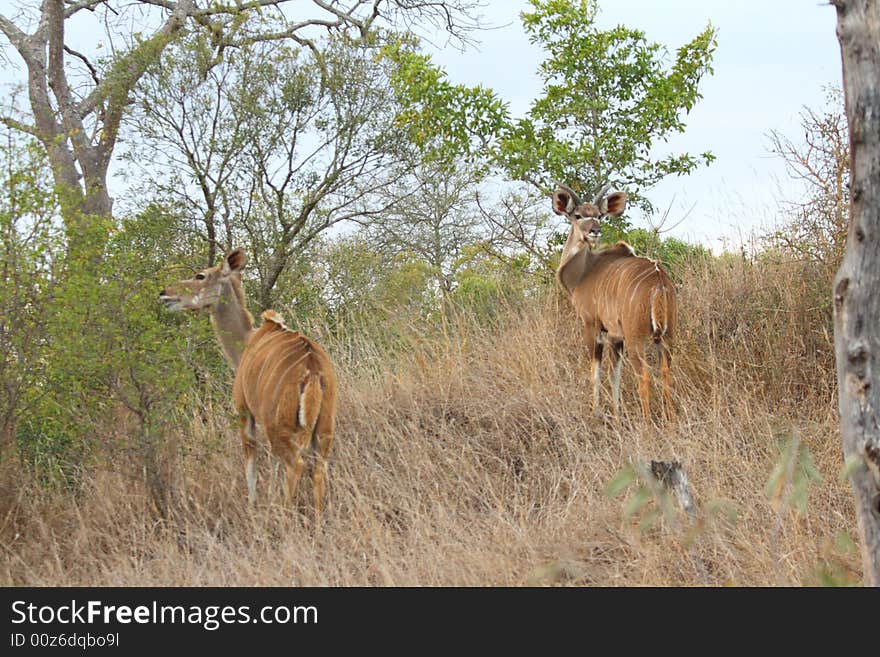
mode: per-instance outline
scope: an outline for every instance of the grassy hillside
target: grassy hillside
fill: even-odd
[[[624,375],[624,416],[619,420],[591,415],[586,356],[569,303],[553,290],[518,305],[501,307],[490,323],[459,315],[433,327],[397,321],[394,349],[376,331],[348,327],[343,338],[309,330],[326,343],[339,371],[341,398],[330,473],[329,506],[320,530],[313,525],[310,480],[302,480],[299,511],[283,508],[282,475],[273,456],[261,454],[258,505],[248,508],[239,440],[230,419],[231,378],[214,382],[224,403],[195,402],[179,417],[179,430],[163,451],[172,501],[165,515],[155,512],[136,462],[113,447],[126,436],[126,415],[120,411],[94,439],[107,452],[82,471],[76,488],[47,487],[13,455],[0,462],[0,585],[788,585],[857,582],[861,576],[850,490],[839,476],[841,464],[825,275],[793,261],[731,257],[691,264],[680,273],[680,329],[674,363],[679,418],[670,425],[645,426],[639,415],[631,371]],[[608,482],[626,483],[627,469],[660,458],[683,461],[699,509],[695,523],[634,480],[617,495],[607,494]]]

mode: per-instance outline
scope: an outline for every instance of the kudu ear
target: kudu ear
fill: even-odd
[[[552,196],[552,207],[554,212],[559,215],[570,215],[577,206],[579,202],[573,191],[563,186],[559,186]]]
[[[224,275],[227,275],[231,273],[240,273],[245,267],[247,259],[244,249],[240,248],[236,248],[227,254],[223,261],[221,270]]]
[[[602,199],[599,210],[604,214],[618,216],[623,213],[626,207],[627,195],[623,192],[615,192]]]

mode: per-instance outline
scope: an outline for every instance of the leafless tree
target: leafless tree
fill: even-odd
[[[557,252],[566,238],[559,230],[559,222],[547,209],[546,197],[539,196],[529,189],[522,187],[518,190],[510,191],[493,200],[481,196],[476,199],[480,216],[488,228],[489,237],[486,244],[491,250],[493,256],[503,261],[508,260],[523,252],[527,253],[535,269],[547,275],[552,275],[556,269],[558,257]]]
[[[414,170],[412,174],[402,179],[390,190],[389,207],[380,221],[372,223],[365,233],[374,245],[386,252],[393,253],[403,252],[418,258],[428,265],[440,296],[445,299],[453,289],[457,272],[467,264],[466,247],[479,243],[486,237],[475,202],[475,195],[479,180],[477,172],[463,164],[455,170],[426,164]]]
[[[850,161],[849,140],[841,90],[831,89],[828,94],[828,107],[823,111],[806,108],[802,111],[800,124],[804,134],[803,142],[796,142],[777,131],[770,132],[771,152],[785,160],[790,176],[803,183],[804,195],[800,200],[785,202],[783,210],[787,218],[782,227],[773,234],[772,239],[799,257],[817,262],[830,270],[838,266],[842,257],[847,230],[849,207],[849,185]]]

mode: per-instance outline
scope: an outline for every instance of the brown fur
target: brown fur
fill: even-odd
[[[336,381],[331,362],[323,347],[304,335],[285,326],[279,315],[272,310],[262,315],[263,323],[249,339],[237,370],[233,388],[234,405],[245,423],[251,416],[264,427],[272,450],[288,468],[288,497],[293,498],[303,469],[306,448],[314,448],[318,461],[315,470],[315,504],[319,512],[322,508],[324,471],[335,428]]]
[[[244,291],[240,275],[235,275],[230,277],[229,281],[238,303],[246,317],[249,318],[250,323],[253,325],[253,317],[247,309],[247,305]]]
[[[572,224],[557,273],[557,280],[569,294],[576,313],[583,323],[584,336],[590,356],[594,387],[594,405],[598,399],[599,368],[605,341],[612,344],[612,361],[615,367],[625,345],[639,381],[639,393],[642,411],[647,420],[650,416],[650,373],[646,365],[645,348],[651,341],[657,345],[663,382],[666,417],[672,416],[672,399],[670,366],[676,319],[676,296],[674,283],[659,264],[646,258],[636,256],[630,246],[623,242],[602,250],[596,250],[598,218],[602,213],[602,204],[580,204],[572,191],[561,187],[554,195],[554,211],[567,216]],[[618,193],[609,196],[606,207],[620,214],[625,206],[625,195]],[[615,383],[615,408],[618,403]]]
[[[255,499],[255,481],[254,461],[256,453],[255,424],[264,426],[272,451],[284,463],[287,470],[286,498],[293,500],[304,466],[306,453],[314,452],[316,459],[313,476],[316,512],[321,513],[325,495],[327,460],[335,432],[336,380],[332,364],[326,352],[318,343],[286,326],[282,317],[273,310],[264,311],[260,328],[254,329],[253,318],[247,310],[240,276],[247,258],[240,248],[229,253],[221,264],[197,273],[193,278],[179,282],[161,291],[160,298],[171,310],[191,310],[210,309],[217,334],[225,355],[236,372],[233,388],[233,399],[240,418],[240,431],[245,455],[249,499]]]

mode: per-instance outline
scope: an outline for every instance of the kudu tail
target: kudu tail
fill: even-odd
[[[320,413],[323,395],[323,391],[320,377],[317,373],[307,372],[301,382],[301,392],[299,400],[299,409],[298,416],[299,424],[311,433],[314,429]]]
[[[669,292],[667,288],[663,283],[660,283],[653,288],[651,293],[650,312],[652,335],[655,343],[660,343],[667,332],[669,327]]]

